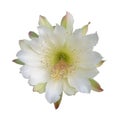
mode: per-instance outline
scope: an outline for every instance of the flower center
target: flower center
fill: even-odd
[[[54,66],[51,72],[51,77],[55,80],[66,79],[67,77],[68,72],[69,70],[69,66],[65,61],[60,58],[61,60],[56,64]],[[63,57],[63,56],[62,55],[62,57]]]
[[[52,68],[50,68],[51,74],[52,79],[56,80],[60,80],[67,79],[68,75],[72,73],[76,68],[76,61],[77,63],[76,58],[74,51],[70,51],[69,49],[61,49],[57,51],[50,56],[48,57],[52,59],[51,60]],[[52,56],[54,57],[51,57]]]
[[[54,62],[55,63],[51,71],[51,77],[55,80],[66,79],[69,71],[69,68],[70,64],[69,66],[70,60],[69,54],[68,54],[64,51],[61,50],[61,51],[56,52]]]
[[[69,55],[66,54],[68,53],[65,53],[61,51],[62,52],[58,52],[56,55],[56,61],[55,59],[56,63],[57,63],[62,60],[62,61],[66,61],[64,62],[69,63],[70,57],[69,59]]]

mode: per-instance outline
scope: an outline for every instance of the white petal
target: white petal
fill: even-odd
[[[82,78],[86,78],[86,79],[95,77],[99,72],[98,71],[96,68],[88,69],[81,68],[77,71],[79,72],[79,76]]]
[[[92,47],[96,45],[98,41],[98,36],[97,31],[96,33],[87,35],[83,37],[83,40],[87,42],[88,47]]]
[[[93,52],[93,56],[92,56],[94,60],[94,64],[98,65],[96,64],[100,63],[100,61],[101,61],[103,57],[97,52]]]
[[[29,84],[32,85],[37,85],[39,83],[43,83],[47,81],[49,77],[48,76],[47,72],[43,70],[42,70],[39,68],[35,67],[31,67],[27,65],[24,65],[20,70],[21,74],[22,72],[23,77],[24,77],[28,79],[29,79]]]
[[[39,51],[40,49],[41,46],[40,46],[42,42],[42,40],[38,38],[33,38],[35,39],[30,41],[26,40],[20,40],[19,42],[20,46],[23,51],[32,53],[33,54],[37,54],[36,47],[37,46],[38,46],[39,44]],[[37,48],[38,48],[38,47],[37,47]]]
[[[42,50],[41,51],[42,47],[42,42],[43,42],[40,38],[36,38],[36,39],[31,41],[30,46],[34,51],[35,52],[38,54],[41,54]]]
[[[88,79],[82,78],[81,77],[79,74],[79,72],[74,75],[72,76],[69,76],[68,80],[70,85],[75,88],[79,91],[85,93],[90,93],[91,89],[91,85]]]
[[[60,97],[62,90],[62,81],[58,80],[58,81],[51,80],[49,81],[48,82],[46,86],[46,95],[45,95],[47,100],[49,103],[53,103],[57,102],[60,98]]]
[[[98,37],[97,33],[91,34],[86,36],[82,36],[81,33],[81,31],[80,30],[76,30],[73,34],[68,44],[71,45],[69,46],[75,49],[79,49],[78,50],[83,52],[86,51],[92,50],[95,45],[96,45],[98,41]]]
[[[31,69],[30,71],[30,66],[26,65],[25,65],[20,68],[20,72],[23,76],[25,78],[29,79],[30,77]]]
[[[30,41],[26,40],[21,40],[20,39],[19,44],[22,50],[27,51],[32,51],[32,49],[30,47]]]
[[[64,45],[66,38],[66,32],[64,28],[58,25],[57,24],[54,30],[55,38],[57,39],[54,39],[54,42],[61,45]]]
[[[40,60],[40,56],[34,53],[35,52],[30,52],[21,50],[21,51],[18,52],[16,56],[23,62],[28,65],[35,66],[40,66],[41,64]]]
[[[32,53],[33,54],[37,54],[40,52],[37,52],[41,50],[42,42],[41,37],[39,38],[34,38],[34,39],[30,41],[26,40],[20,40],[19,42],[20,46],[23,51]]]
[[[63,80],[63,88],[64,92],[68,95],[73,95],[77,92],[75,88],[71,87],[68,82],[68,80]]]
[[[30,85],[37,85],[39,83],[45,83],[48,79],[47,73],[44,71],[39,69],[39,68],[35,68],[31,70],[31,74],[29,82]]]
[[[83,53],[79,56],[81,56],[80,61],[79,67],[80,65],[80,67],[89,69],[90,68],[95,68],[98,63],[102,60],[102,56],[98,53],[96,52],[92,52],[90,51],[88,52]]]
[[[43,47],[52,47],[54,44],[54,40],[56,44],[57,42],[55,41],[57,41],[55,36],[52,30],[50,30],[50,29],[43,26],[39,26],[38,28],[39,34],[40,37],[38,38],[42,40],[40,41],[44,41],[41,43],[45,46]]]
[[[43,38],[51,38],[53,34],[53,31],[50,29],[44,26],[39,26],[38,28],[39,36]]]
[[[73,35],[78,37],[82,37],[82,29],[76,29],[73,33]]]

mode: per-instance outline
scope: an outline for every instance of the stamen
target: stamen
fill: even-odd
[[[53,68],[51,72],[51,77],[55,80],[65,79],[66,78],[68,73],[69,67],[66,62],[65,62],[62,60],[60,60]]]

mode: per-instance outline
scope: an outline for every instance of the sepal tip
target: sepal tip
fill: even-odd
[[[11,61],[13,62],[20,65],[24,65],[24,63],[18,59],[15,59]]]
[[[54,104],[55,109],[58,109],[60,105],[62,98],[62,93],[60,96],[60,99],[56,102]]]

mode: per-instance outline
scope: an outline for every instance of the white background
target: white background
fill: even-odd
[[[0,120],[48,120],[46,119],[54,120],[65,120],[63,119],[72,120],[120,120],[120,57],[120,5],[119,0],[1,0],[0,3]],[[55,110],[53,105],[48,103],[45,98],[43,93],[42,95],[32,92],[32,87],[28,85],[27,80],[23,78],[19,71],[20,66],[12,62],[13,59],[16,58],[16,54],[19,49],[18,41],[24,38],[28,39],[27,33],[32,30],[37,32],[38,20],[40,14],[46,16],[53,25],[60,22],[62,16],[65,15],[66,11],[69,11],[74,17],[75,22],[74,24],[74,28],[79,28],[86,24],[90,21],[91,23],[89,27],[89,33],[97,31],[99,36],[99,42],[95,49],[100,52],[106,61],[103,66],[99,68],[100,74],[95,78],[101,85],[104,90],[102,93],[91,92],[91,94],[86,94],[78,93],[74,96],[68,96],[64,95],[62,102],[58,110]]]

